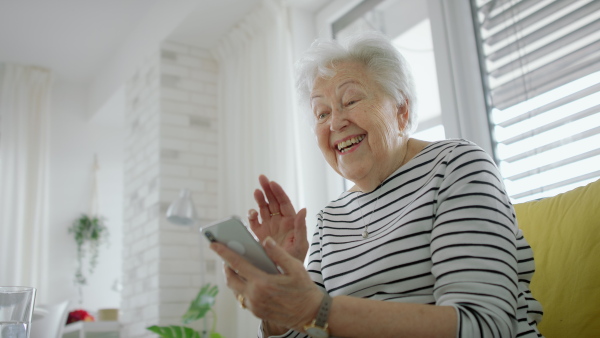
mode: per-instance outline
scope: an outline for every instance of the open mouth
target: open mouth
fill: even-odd
[[[359,136],[353,137],[345,141],[341,142],[337,144],[337,148],[340,153],[344,153],[348,151],[355,145],[361,142],[366,136],[365,135],[361,135]]]

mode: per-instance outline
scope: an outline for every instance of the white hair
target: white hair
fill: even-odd
[[[403,132],[406,136],[416,129],[417,122],[416,103],[416,96],[412,76],[405,59],[386,37],[379,33],[370,32],[352,36],[339,42],[335,40],[317,39],[305,53],[301,60],[296,64],[296,83],[301,109],[310,112],[310,96],[316,79],[320,77],[330,78],[335,74],[335,64],[346,61],[357,62],[364,65],[374,81],[380,85],[383,91],[394,99],[398,105],[402,106],[406,105],[408,112],[408,119],[406,127]]]

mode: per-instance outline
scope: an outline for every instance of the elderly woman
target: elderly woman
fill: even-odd
[[[282,187],[263,176],[259,178],[262,189],[254,193],[260,211],[249,210],[250,227],[262,242],[266,252],[281,269],[283,274],[270,275],[259,270],[223,245],[214,243],[210,247],[228,263],[225,271],[228,284],[243,306],[263,320],[258,336],[305,337],[421,337],[540,337],[536,325],[541,319],[541,306],[532,296],[528,287],[534,269],[533,254],[517,225],[514,210],[505,191],[500,174],[490,157],[475,144],[462,140],[449,140],[429,143],[409,137],[416,120],[412,82],[403,58],[387,40],[380,36],[367,35],[353,38],[343,45],[333,41],[317,41],[299,64],[299,92],[311,109],[315,132],[321,152],[331,167],[355,185],[321,210],[310,247],[306,239],[305,208],[296,213]],[[307,267],[302,263],[308,252]]]

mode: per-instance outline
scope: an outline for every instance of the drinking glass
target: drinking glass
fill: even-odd
[[[29,338],[31,320],[34,307],[36,289],[32,287],[12,286],[0,286],[0,338]]]

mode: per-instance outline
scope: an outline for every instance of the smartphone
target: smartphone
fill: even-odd
[[[257,267],[266,272],[272,274],[279,274],[280,272],[275,264],[268,256],[261,245],[238,217],[232,216],[233,217],[213,223],[199,229],[210,242],[218,242],[224,244],[232,250],[243,256],[247,260]]]

